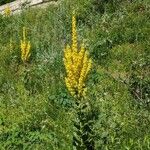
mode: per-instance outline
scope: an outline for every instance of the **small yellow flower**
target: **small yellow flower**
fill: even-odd
[[[87,89],[85,86],[85,82],[88,74],[91,68],[92,62],[93,61],[89,58],[89,54],[88,53],[85,49],[84,45],[82,44],[81,48],[78,48],[77,39],[76,21],[76,18],[74,14],[72,17],[72,44],[71,48],[69,45],[66,46],[64,54],[64,63],[66,71],[67,76],[66,76],[65,80],[66,86],[67,87],[69,92],[70,92],[72,96],[77,97],[83,97],[86,95],[86,91]]]
[[[11,10],[9,6],[7,6],[4,11],[5,16],[10,16],[11,12]]]
[[[27,28],[23,27],[23,40],[21,40],[21,47],[20,45],[21,49],[21,58],[24,63],[28,61],[30,57],[31,53],[30,54],[31,45],[30,41],[26,40],[26,29]]]

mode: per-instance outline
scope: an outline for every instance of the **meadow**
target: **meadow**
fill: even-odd
[[[150,0],[83,0],[63,0],[57,5],[51,5],[46,8],[24,8],[21,13],[13,15],[0,15],[0,150],[71,150],[75,149],[80,150],[150,150],[150,49]],[[84,120],[77,118],[78,112],[78,104],[84,101],[78,102],[76,98],[72,95],[66,85],[65,79],[67,72],[64,62],[66,44],[72,45],[72,20],[74,12],[76,17],[76,27],[78,46],[84,44],[85,49],[89,53],[87,59],[92,60],[92,65],[85,81],[85,86],[87,91],[86,97],[81,109]],[[27,59],[22,59],[21,42],[23,39],[23,28],[26,29],[26,40],[30,42],[30,54]],[[75,125],[75,121],[79,125],[83,123],[87,130],[82,130]],[[79,137],[78,141],[79,147],[73,143],[75,137]],[[82,134],[87,133],[85,143]],[[91,148],[88,147],[88,142],[93,144]]]

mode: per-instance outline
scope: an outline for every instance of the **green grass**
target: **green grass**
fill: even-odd
[[[93,60],[93,68],[87,82],[88,92],[88,98],[97,117],[93,129],[95,132],[95,150],[146,150],[150,149],[150,108],[149,104],[150,98],[150,74],[149,70],[150,50],[150,2],[147,0],[140,0],[132,2],[125,0],[111,1],[75,0],[65,0],[56,6],[51,5],[46,9],[28,9],[19,14],[8,17],[0,16],[0,112],[0,149],[23,150],[21,149],[34,150],[45,149],[56,150],[72,150],[73,123],[73,119],[75,115],[73,111],[73,100],[66,89],[64,80],[65,76],[65,71],[63,63],[63,50],[66,44],[71,42],[71,15],[74,8],[77,14],[78,32],[79,43],[84,42]],[[32,48],[32,52],[29,64],[24,66],[20,58],[20,40],[22,36],[22,29],[25,25],[28,31],[28,38],[31,42]],[[12,41],[12,50],[10,47],[10,41]]]

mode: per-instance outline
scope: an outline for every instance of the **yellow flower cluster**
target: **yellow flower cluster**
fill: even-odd
[[[73,14],[72,21],[72,44],[71,48],[69,45],[66,46],[64,54],[64,63],[66,70],[67,76],[65,79],[66,85],[68,89],[72,96],[77,97],[84,97],[86,93],[85,80],[86,82],[87,75],[89,72],[91,68],[92,61],[89,57],[89,55],[87,51],[85,49],[84,45],[82,44],[81,48],[78,48],[77,39],[76,21],[76,19],[74,15]]]
[[[9,6],[7,6],[4,11],[5,16],[10,16],[11,12],[11,10]]]
[[[30,41],[26,40],[26,29],[27,28],[23,27],[23,40],[21,40],[21,58],[24,63],[28,61],[30,57],[30,53],[31,55],[30,51],[31,47]]]

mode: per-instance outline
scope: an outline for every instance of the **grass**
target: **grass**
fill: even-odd
[[[132,2],[126,1],[116,1],[112,2],[87,0],[79,1],[64,0],[57,6],[52,5],[45,9],[31,9],[23,10],[21,14],[17,14],[9,17],[0,16],[0,51],[1,55],[0,60],[0,138],[0,149],[9,149],[14,150],[27,149],[37,149],[72,150],[73,125],[72,121],[75,115],[73,109],[73,98],[69,95],[64,83],[65,71],[63,61],[63,51],[66,44],[71,42],[71,15],[74,8],[77,14],[78,32],[79,43],[84,42],[90,54],[93,61],[93,67],[87,83],[88,91],[88,98],[97,117],[94,122],[95,140],[95,149],[109,150],[130,150],[145,150],[150,149],[150,118],[149,103],[150,83],[149,76],[150,38],[149,34],[150,30],[150,24],[149,20],[150,12],[150,4],[148,0],[140,0]],[[22,29],[25,25],[28,31],[28,38],[31,42],[32,47],[30,61],[27,66],[23,66],[20,56],[20,40],[22,36]],[[12,44],[12,49],[10,46],[10,40]]]

